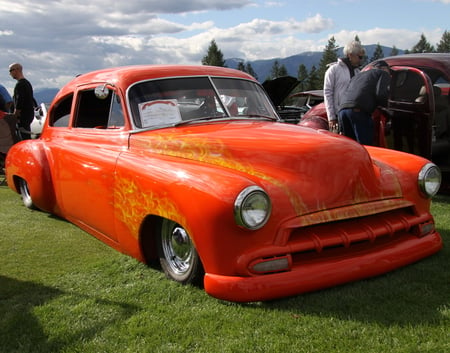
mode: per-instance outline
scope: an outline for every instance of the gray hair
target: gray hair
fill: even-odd
[[[343,54],[346,56],[348,56],[350,54],[358,55],[362,53],[365,53],[365,49],[364,48],[359,41],[354,40],[346,44],[343,50]]]

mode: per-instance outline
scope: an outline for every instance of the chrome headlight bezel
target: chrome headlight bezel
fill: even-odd
[[[270,199],[266,192],[261,188],[257,186],[249,186],[240,192],[235,201],[234,206],[234,215],[237,225],[252,230],[257,230],[264,226],[267,222],[270,216],[272,207]]]
[[[421,192],[425,197],[430,198],[437,194],[439,190],[442,178],[440,170],[435,164],[431,162],[424,165],[419,172],[418,177],[418,182],[419,188]]]

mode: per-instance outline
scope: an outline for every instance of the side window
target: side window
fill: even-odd
[[[111,91],[108,96],[103,99],[100,99],[95,96],[93,89],[83,91],[78,92],[78,107],[75,119],[74,127],[83,128],[106,128],[108,125],[109,116],[113,92]]]
[[[61,100],[55,104],[50,116],[49,117],[49,122],[50,126],[59,127],[68,127],[69,125],[70,115],[73,98],[73,93]]]
[[[391,86],[391,99],[396,101],[405,102],[414,102],[418,97],[423,96],[421,89],[424,83],[423,79],[415,72],[408,70],[402,70],[394,73]]]
[[[121,104],[120,103],[120,97],[114,94],[113,93],[111,108],[110,114],[108,122],[108,128],[119,128],[124,126],[124,116]]]

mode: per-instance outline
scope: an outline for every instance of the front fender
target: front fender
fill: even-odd
[[[237,195],[247,186],[257,184],[257,179],[253,180],[247,175],[225,168],[184,160],[178,160],[164,157],[157,160],[143,159],[129,154],[126,158],[122,155],[118,164],[114,192],[116,228],[118,239],[126,253],[133,253],[139,243],[139,237],[154,236],[147,233],[148,227],[141,227],[143,221],[149,216],[170,219],[182,225],[193,239],[206,271],[217,273],[226,271],[222,267],[228,268],[236,263],[239,249],[247,247],[255,242],[254,237],[262,237],[261,232],[254,232],[238,227],[234,219],[233,206]],[[276,223],[266,225],[265,235],[274,235]],[[230,256],[225,261],[222,256],[225,252]],[[136,257],[141,258],[143,253],[139,253]]]
[[[49,160],[43,143],[39,140],[25,140],[14,145],[8,153],[5,164],[6,173],[8,186],[17,193],[20,193],[19,186],[20,179],[23,179],[28,185],[31,197],[35,206],[43,211],[58,214],[53,182],[51,176]]]

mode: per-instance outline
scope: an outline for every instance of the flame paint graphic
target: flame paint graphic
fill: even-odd
[[[167,196],[157,194],[151,191],[146,191],[137,185],[136,182],[127,177],[120,176],[118,175],[114,194],[116,215],[117,219],[123,222],[129,229],[132,235],[137,238],[139,233],[139,228],[144,218],[151,213],[174,221],[180,224],[186,225],[185,219],[180,213],[175,205]]]
[[[157,138],[145,139],[137,139],[137,146],[153,153],[203,162],[211,165],[215,165],[242,172],[268,182],[278,187],[284,191],[289,198],[291,203],[298,215],[308,210],[306,206],[298,195],[291,192],[291,190],[282,180],[276,179],[257,170],[247,161],[235,157],[223,142],[217,139],[210,139],[190,137],[175,135],[173,136],[167,135],[155,136]]]

